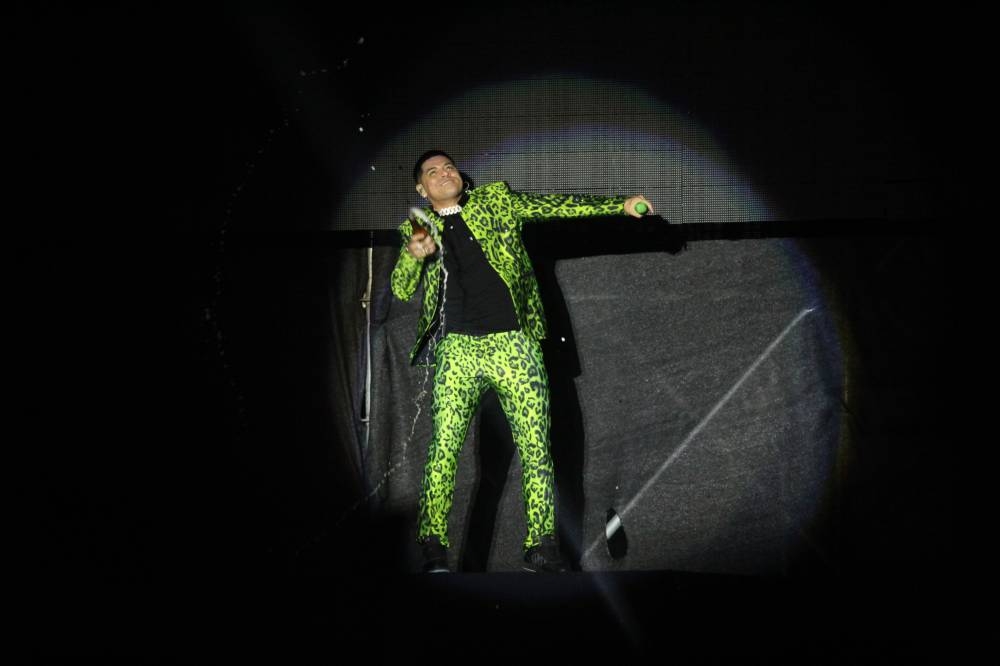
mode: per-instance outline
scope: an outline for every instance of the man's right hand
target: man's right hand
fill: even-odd
[[[410,241],[406,247],[408,253],[419,261],[422,261],[436,252],[437,247],[432,237],[421,227],[416,227]]]

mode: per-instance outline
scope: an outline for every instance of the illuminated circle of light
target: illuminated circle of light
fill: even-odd
[[[415,192],[410,171],[415,156],[432,147],[449,151],[479,185],[504,179],[516,190],[617,195],[643,193],[671,224],[763,222],[782,218],[778,209],[691,115],[670,107],[639,88],[611,81],[549,76],[478,87],[426,111],[371,156],[372,169],[356,169],[360,176],[341,200],[332,228],[394,229],[412,205],[423,203]],[[714,398],[706,406],[691,405],[694,422],[725,393],[726,405],[750,414],[763,389],[777,395],[771,402],[802,414],[796,426],[822,440],[810,443],[793,467],[795,496],[779,511],[790,512],[775,529],[803,534],[829,494],[829,473],[840,445],[839,398],[844,383],[839,339],[833,330],[815,269],[794,241],[777,239],[741,244],[715,242],[715,261],[736,265],[748,253],[774,267],[765,307],[734,310],[716,320],[704,319],[697,330],[673,331],[674,336],[696,338],[704,348],[727,348],[734,324],[771,332],[748,344],[743,356],[736,355],[719,375]],[[647,285],[668,282],[684,270],[697,281],[719,280],[719,290],[739,288],[727,281],[726,266],[695,267],[683,254],[668,262],[648,255],[629,256],[630,271],[645,277],[641,282],[613,284],[615,289],[649,305]],[[636,485],[617,496],[593,498],[595,510],[585,516],[581,550],[602,530],[606,506],[622,506],[636,496]],[[586,363],[578,383],[582,403],[600,404],[602,369]],[[655,568],[696,568],[702,554],[693,542],[664,555]],[[559,283],[572,284],[576,276],[614,258],[589,257],[559,263]],[[577,303],[567,295],[572,318],[613,318],[590,303]],[[588,427],[588,447],[621,442],[621,434]],[[797,324],[786,348],[757,357],[794,320]],[[777,437],[787,425],[788,414],[776,412],[763,432]],[[656,527],[635,519],[632,551],[643,551],[642,535]],[[799,404],[797,395],[813,380],[823,386],[809,394],[823,404]],[[753,455],[772,457],[774,465],[788,464],[774,446],[764,446]],[[657,341],[632,333],[625,344],[647,349]],[[707,438],[699,428],[689,450],[724,436],[717,434]],[[733,384],[755,358],[766,363],[758,370]],[[700,539],[705,549],[727,537],[722,532]],[[588,359],[587,344],[609,344],[605,339],[581,342],[580,357]],[[585,568],[601,569],[612,565],[597,559],[583,562]],[[591,406],[590,421],[614,417]],[[761,479],[743,478],[749,496]],[[410,505],[416,498],[395,492],[395,500]],[[633,470],[638,485],[651,478],[641,470]],[[650,392],[669,394],[668,379]],[[677,300],[685,299],[684,285],[672,287]],[[700,359],[707,365],[728,362],[721,357]],[[693,431],[679,429],[674,445]],[[670,304],[655,303],[667,319]],[[625,360],[641,370],[644,359]],[[726,515],[720,512],[718,529],[723,529]],[[705,420],[706,431],[719,421]],[[663,441],[665,460],[671,448]],[[611,295],[607,307],[618,307]],[[683,467],[686,451],[675,467]],[[793,377],[786,366],[795,364]]]

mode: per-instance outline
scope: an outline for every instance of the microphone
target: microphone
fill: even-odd
[[[433,239],[438,242],[440,235],[435,223],[428,217],[424,210],[418,207],[411,207],[409,218],[414,229],[413,237],[418,240],[429,232]]]

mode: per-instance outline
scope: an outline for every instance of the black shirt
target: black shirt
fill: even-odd
[[[451,215],[443,216],[444,228],[442,235],[444,268],[448,274],[442,281],[442,293],[444,312],[444,331],[479,335],[519,329],[508,287],[488,261],[480,245],[475,239],[459,212]]]

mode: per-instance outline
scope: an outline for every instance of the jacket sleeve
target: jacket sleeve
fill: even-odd
[[[512,207],[519,218],[524,221],[532,221],[557,218],[587,217],[605,215],[624,215],[624,203],[627,197],[616,197],[570,194],[538,194],[514,192],[510,192]]]
[[[409,301],[416,292],[424,263],[409,254],[405,248],[412,234],[412,228],[408,220],[398,227],[402,238],[402,242],[396,265],[391,276],[391,288],[394,295],[402,301]]]

